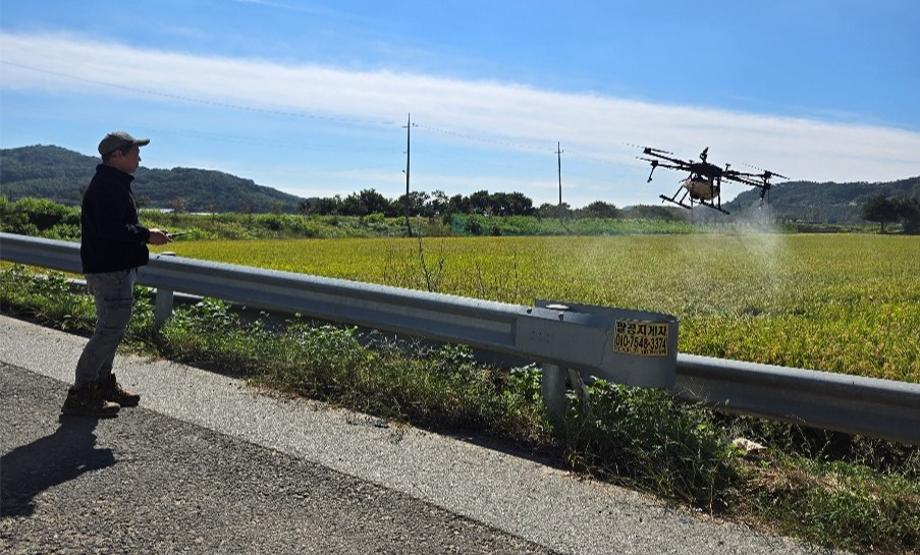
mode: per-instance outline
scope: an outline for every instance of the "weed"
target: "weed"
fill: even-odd
[[[589,387],[591,411],[570,410],[563,432],[566,442],[567,456],[573,465],[602,475],[619,477],[662,495],[682,500],[711,511],[723,508],[728,503],[739,478],[734,464],[737,453],[732,447],[726,430],[716,425],[711,413],[702,407],[679,402],[662,391],[633,388],[598,380]]]

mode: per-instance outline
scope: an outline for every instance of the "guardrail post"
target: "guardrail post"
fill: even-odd
[[[174,294],[173,290],[157,287],[155,297],[155,306],[154,321],[156,329],[160,329],[165,322],[172,314],[174,303]],[[175,256],[175,252],[162,252],[160,256]]]
[[[560,420],[564,417],[566,409],[566,372],[561,369],[558,365],[545,363],[542,366],[543,376],[542,374],[541,387],[542,397],[550,416],[554,420]]]

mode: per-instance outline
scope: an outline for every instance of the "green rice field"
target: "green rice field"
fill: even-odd
[[[681,318],[680,352],[908,381],[920,383],[920,237],[858,234],[806,235],[764,233],[594,237],[486,237],[411,239],[377,238],[367,239],[235,241],[180,241],[165,247],[181,256],[414,288],[523,304],[542,299],[668,312]]]

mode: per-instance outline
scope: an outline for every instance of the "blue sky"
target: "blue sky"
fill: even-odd
[[[620,205],[657,202],[658,193],[671,193],[681,175],[662,173],[646,185],[647,170],[630,144],[652,144],[690,158],[709,145],[711,162],[760,165],[798,179],[878,181],[920,175],[920,3],[912,1],[632,2],[301,2],[290,0],[147,2],[136,3],[1,1],[0,11],[0,145],[56,144],[91,155],[104,132],[120,128],[153,140],[141,154],[149,167],[202,167],[230,172],[300,196],[344,194],[370,186],[393,198],[404,189],[405,114],[413,112],[412,188],[466,194],[479,189],[523,192],[539,203],[557,199],[555,141],[562,142],[564,199],[576,206],[600,199]],[[727,199],[743,189],[726,188]]]

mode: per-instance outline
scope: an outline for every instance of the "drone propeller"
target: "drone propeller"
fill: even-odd
[[[674,153],[666,150],[647,146],[635,145],[628,143],[631,146],[641,148],[644,154],[651,155],[658,154],[669,155],[673,155]]]
[[[642,149],[645,154],[653,154],[651,153],[666,154],[673,155],[673,152],[668,151],[644,145],[640,145],[633,143],[623,143],[630,147]]]
[[[764,174],[763,174],[765,179],[769,179],[773,177],[776,177],[784,179],[791,179],[788,177],[768,170],[764,170]]]

